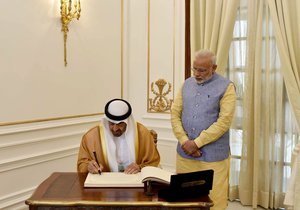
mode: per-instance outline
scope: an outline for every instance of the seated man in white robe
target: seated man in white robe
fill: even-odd
[[[92,128],[83,136],[80,147],[78,156],[77,167],[77,172],[88,172],[92,173],[107,172],[124,172],[129,174],[138,173],[144,166],[158,166],[160,161],[160,156],[155,145],[153,137],[147,128],[141,124],[134,121],[132,114],[132,109],[129,103],[122,99],[113,99],[106,104],[105,109],[105,116],[99,124],[99,125]]]

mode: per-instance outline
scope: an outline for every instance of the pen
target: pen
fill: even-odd
[[[97,158],[95,150],[93,153],[95,158],[95,160],[99,167],[100,167],[100,165]],[[101,174],[101,170],[99,168],[98,172],[100,176]]]

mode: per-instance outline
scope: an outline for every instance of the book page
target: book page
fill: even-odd
[[[157,167],[149,166],[145,166],[147,167],[142,168],[141,173],[142,181],[153,180],[153,181],[157,181],[163,183],[170,184],[171,175],[175,174],[174,173],[167,171]]]
[[[126,174],[122,172],[103,172],[100,174],[102,175],[89,173],[84,183],[84,187],[143,187],[144,185],[142,182],[141,175],[140,173],[134,174]]]

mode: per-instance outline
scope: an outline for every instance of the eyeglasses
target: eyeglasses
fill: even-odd
[[[205,69],[207,68],[197,68],[191,67],[191,70],[194,72],[199,72],[203,73],[208,71],[212,68]]]

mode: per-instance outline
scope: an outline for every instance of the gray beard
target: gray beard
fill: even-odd
[[[196,81],[198,85],[202,84],[207,81],[211,79],[213,76],[212,74],[210,78],[209,76],[209,78],[200,80],[200,81],[195,78]]]

